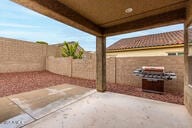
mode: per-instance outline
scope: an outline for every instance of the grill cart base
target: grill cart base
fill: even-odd
[[[153,80],[142,79],[142,90],[145,92],[151,92],[161,94],[165,93],[164,92],[164,81],[162,80],[157,80],[153,81]]]
[[[137,76],[142,77],[142,90],[146,92],[151,92],[163,94],[164,90],[164,82],[165,80],[169,80],[176,79],[176,74],[172,72],[164,72],[164,67],[156,67],[148,66],[144,66],[140,69],[136,69],[133,73]]]

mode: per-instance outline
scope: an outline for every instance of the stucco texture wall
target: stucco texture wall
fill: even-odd
[[[139,50],[134,51],[134,50],[122,52],[117,52],[107,53],[107,56],[112,57],[139,57],[144,56],[142,57],[147,56],[166,56],[169,54],[167,53],[178,52],[184,52],[184,48],[182,47],[179,47],[175,48],[171,48],[155,49]]]
[[[170,92],[174,92],[183,93],[184,83],[183,77],[184,69],[184,62],[183,57],[175,56],[166,56],[162,57],[132,57],[114,58],[116,57],[107,58],[107,62],[106,60],[107,65],[106,70],[107,74],[107,82],[112,83],[123,84],[121,85],[130,86],[128,85],[134,86],[141,87],[141,78],[134,76],[133,73],[134,70],[143,66],[161,66],[165,67],[165,71],[170,71],[175,72],[177,76],[176,80],[169,81],[165,81],[165,91]],[[49,66],[47,70],[55,73],[63,75],[63,71],[67,74],[71,72],[69,76],[87,79],[90,79],[95,80],[96,76],[96,61],[95,56],[89,59],[73,59],[69,60],[66,57],[67,61],[58,61],[66,58],[61,58],[49,57],[47,62]],[[71,64],[71,67],[69,66],[70,67],[64,69],[65,66]],[[58,62],[63,63],[61,64],[57,64]],[[69,68],[71,68],[70,71],[69,72]]]
[[[186,84],[185,83],[184,96],[184,103],[186,107],[192,116],[192,84],[191,86],[192,82],[192,72],[191,74],[192,70],[191,72],[192,66],[191,67],[192,63],[192,59],[191,57],[192,55],[188,54],[191,56],[189,57],[188,58],[188,63],[185,59],[185,63],[187,63],[190,65],[185,65],[188,70],[189,74],[188,75],[185,71],[185,77],[189,77],[189,80],[190,81],[185,82]],[[187,18],[185,22],[186,25],[187,23],[188,27],[192,27],[192,0],[189,0],[187,11]],[[186,56],[188,56],[187,53]],[[188,79],[188,78],[186,79],[187,81]],[[191,51],[188,52],[190,53]],[[188,29],[187,27],[186,29]],[[188,40],[187,38],[186,40]]]

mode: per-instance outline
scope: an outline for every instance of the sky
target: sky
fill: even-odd
[[[95,51],[96,47],[95,40],[96,42],[96,40],[95,36],[89,34],[79,30],[71,27],[55,20],[40,14],[24,7],[13,2],[9,0],[1,0],[0,5],[0,37],[4,37],[23,40],[35,42],[36,41],[44,41],[50,44],[54,44],[61,43],[65,41],[78,41],[82,48],[83,47],[85,50],[90,51]],[[183,24],[178,24],[176,25],[175,25],[153,29],[124,34],[116,36],[107,37],[107,47],[119,40],[123,38],[127,38],[140,36],[153,34],[165,32],[170,31],[180,30],[183,29]]]

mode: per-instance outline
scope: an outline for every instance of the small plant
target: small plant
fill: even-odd
[[[83,49],[78,49],[79,47],[79,43],[78,42],[70,43],[69,43],[65,41],[62,47],[61,46],[62,56],[65,57],[69,57],[70,56],[74,59],[82,59],[84,51]]]
[[[44,44],[48,45],[48,43],[43,41],[36,41],[36,43],[43,44]]]

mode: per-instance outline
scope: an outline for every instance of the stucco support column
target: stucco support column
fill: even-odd
[[[192,64],[191,47],[191,43],[189,43],[189,33],[188,28],[192,26],[192,0],[189,0],[188,3],[186,12],[186,16],[184,32],[184,53],[185,51],[184,58],[185,65],[184,78],[184,82],[185,86],[184,91],[184,103],[189,113],[192,115],[192,85],[191,87],[192,83],[192,66],[191,62]]]
[[[106,37],[102,36],[97,36],[96,39],[96,87],[97,91],[102,92],[104,92],[106,89]]]
[[[188,72],[189,74],[189,69],[188,65],[189,67],[188,53],[188,30],[186,24],[184,24],[184,64],[185,68],[184,73],[184,88],[186,85],[187,87],[189,82],[188,79],[189,79],[188,76],[189,78]]]

